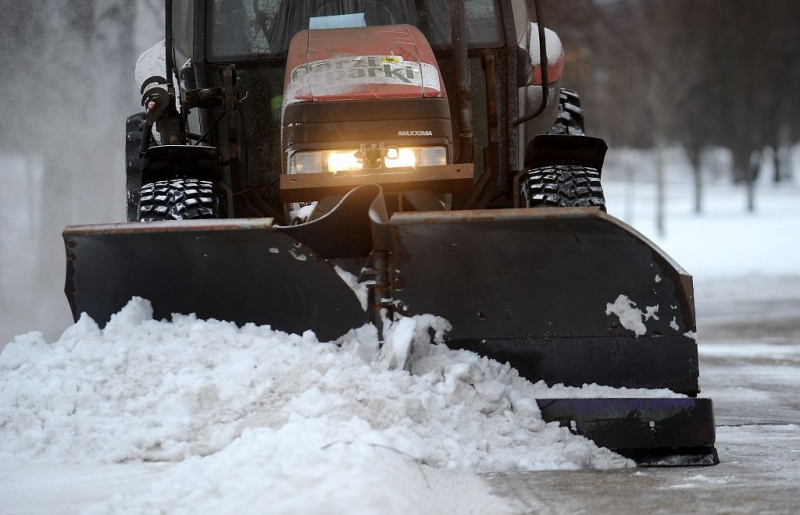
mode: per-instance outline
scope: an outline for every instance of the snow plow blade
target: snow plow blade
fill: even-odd
[[[650,241],[623,222],[596,208],[560,208],[396,214],[391,219],[392,242],[391,285],[397,310],[407,315],[434,313],[447,319],[454,329],[445,337],[449,347],[466,349],[510,365],[528,380],[579,387],[591,383],[620,388],[668,389],[689,396],[685,398],[569,399],[537,399],[544,420],[563,426],[635,461],[640,466],[712,465],[719,462],[716,450],[712,400],[693,398],[700,392],[692,278]]]
[[[544,420],[560,424],[645,466],[708,465],[717,463],[712,403],[707,399],[694,399],[699,392],[692,278],[652,243],[621,221],[595,208],[526,209],[401,213],[386,217],[381,189],[375,185],[356,188],[335,208],[315,222],[287,227],[274,227],[269,218],[139,223],[66,228],[64,235],[68,258],[66,292],[76,320],[84,311],[102,325],[135,295],[151,300],[155,319],[169,318],[173,313],[194,313],[200,318],[271,325],[275,329],[297,333],[312,329],[321,341],[329,341],[374,319],[374,314],[385,309],[408,316],[432,313],[448,320],[453,327],[445,339],[450,348],[463,348],[513,366],[527,380],[578,387],[593,383],[620,388],[670,389],[688,398],[537,399]],[[371,269],[378,279],[367,311],[331,264],[350,259],[366,264],[370,253],[387,257],[370,261],[384,264],[384,273]]]
[[[536,401],[546,422],[557,422],[573,432],[593,440],[597,445],[608,448],[636,462],[637,466],[667,467],[674,466],[706,466],[718,464],[719,460],[715,447],[715,429],[712,402],[708,399],[676,398],[611,398],[607,399],[540,399]]]
[[[333,267],[306,246],[275,229],[269,219],[192,221],[137,223],[67,227],[63,234],[67,253],[67,280],[65,289],[75,320],[85,311],[102,326],[135,295],[152,302],[155,319],[169,319],[173,313],[195,314],[199,317],[244,323],[269,324],[274,329],[301,334],[312,327],[321,340],[334,339],[366,322],[366,315],[356,295],[339,277]]]
[[[392,269],[392,295],[402,314],[435,313],[451,322],[448,345],[474,351],[517,368],[525,378],[576,387],[588,383],[634,388],[665,388],[694,397],[699,391],[692,278],[651,242],[619,220],[595,208],[560,208],[396,214],[390,219],[394,245]],[[624,322],[608,308],[616,303],[624,308],[621,314],[635,318]]]

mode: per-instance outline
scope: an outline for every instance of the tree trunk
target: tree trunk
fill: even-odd
[[[703,192],[702,169],[702,149],[696,146],[689,145],[685,149],[692,168],[694,189],[694,212],[697,214],[702,214],[703,210]]]
[[[747,182],[749,174],[750,160],[750,155],[749,153],[738,148],[732,148],[732,155],[733,159],[732,163],[733,167],[732,174],[733,184],[742,184]]]
[[[662,238],[666,236],[665,219],[665,184],[663,154],[664,144],[662,135],[658,134],[656,137],[655,161],[656,169],[656,222],[657,234]]]
[[[778,145],[774,145],[772,148],[773,168],[773,182],[778,185],[782,180],[783,176],[782,172],[781,159],[781,153],[780,149]]]
[[[747,172],[746,180],[747,202],[747,209],[748,213],[754,213],[756,209],[755,202],[755,184],[758,174],[760,159],[760,153],[755,152],[751,154],[750,160],[746,168]]]
[[[760,153],[747,151],[740,147],[733,149],[733,176],[735,184],[744,184],[746,192],[746,210],[751,213],[755,211],[755,184],[758,174],[758,164],[760,160]]]

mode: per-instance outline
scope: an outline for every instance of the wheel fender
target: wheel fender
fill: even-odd
[[[184,177],[220,183],[224,181],[223,158],[219,150],[213,147],[181,145],[163,145],[149,148],[142,160],[142,183],[161,181]]]
[[[536,167],[563,165],[572,165],[592,167],[601,172],[608,146],[603,139],[585,136],[561,135],[538,135],[527,146],[524,165],[525,170]]]

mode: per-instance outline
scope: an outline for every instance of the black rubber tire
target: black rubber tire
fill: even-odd
[[[535,208],[548,207],[587,207],[596,206],[605,211],[605,200],[599,172],[595,168],[571,165],[557,165],[530,169],[520,179],[520,202],[523,207]]]
[[[213,219],[224,217],[221,195],[216,192],[212,182],[185,178],[178,178],[171,180],[145,183],[141,188],[137,214],[138,221],[144,222],[168,220]]]
[[[136,220],[141,186],[142,160],[139,156],[143,134],[143,130],[145,118],[144,113],[137,113],[128,117],[126,121],[126,187],[127,221],[131,222]]]
[[[559,103],[557,119],[547,134],[556,135],[572,135],[581,136],[585,135],[584,118],[579,95],[574,91],[561,88],[559,96]]]

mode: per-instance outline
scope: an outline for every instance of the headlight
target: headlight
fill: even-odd
[[[308,173],[353,171],[365,169],[363,160],[358,156],[359,152],[356,148],[352,150],[310,151],[295,152],[290,158],[289,173]],[[445,147],[398,147],[392,146],[386,148],[386,152],[382,159],[382,166],[367,170],[379,172],[383,169],[402,168],[414,168],[420,166],[447,165],[447,153]]]
[[[359,170],[363,168],[363,163],[361,159],[356,156],[357,151],[332,151],[327,153],[327,159],[325,159],[327,166],[327,171],[334,172],[355,170]]]
[[[418,161],[417,156],[426,147],[412,148],[403,148],[391,147],[386,149],[386,155],[383,161],[385,167],[390,168],[415,167]]]

